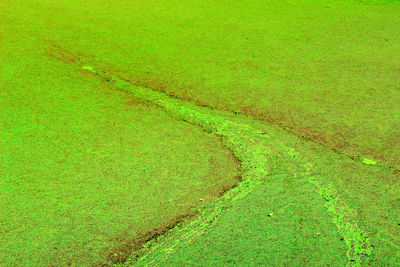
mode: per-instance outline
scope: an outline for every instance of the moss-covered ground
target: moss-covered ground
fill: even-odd
[[[338,0],[266,1],[130,1],[6,0],[0,2],[1,15],[0,156],[0,265],[160,265],[325,266],[363,265],[384,266],[400,266],[400,146],[400,71],[400,4],[397,0],[353,1]]]

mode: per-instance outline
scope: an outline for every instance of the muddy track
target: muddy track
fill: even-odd
[[[313,168],[312,159],[307,159],[281,141],[236,119],[234,115],[223,112],[182,100],[150,88],[136,85],[119,75],[117,70],[113,70],[108,67],[102,69],[100,65],[90,62],[85,62],[69,52],[58,56],[64,63],[74,65],[91,75],[121,90],[129,92],[140,100],[147,101],[159,106],[172,116],[199,126],[222,137],[225,145],[230,149],[241,163],[243,171],[242,181],[222,195],[218,201],[202,209],[197,217],[186,220],[182,224],[181,220],[177,220],[167,228],[146,236],[140,244],[134,244],[129,264],[146,259],[147,255],[140,247],[151,247],[151,251],[156,250],[160,253],[168,254],[177,250],[195,238],[205,234],[218,219],[221,213],[231,202],[242,198],[248,194],[259,184],[262,179],[273,178],[274,171],[268,169],[265,163],[279,159],[286,162],[278,172],[290,173],[294,178],[306,180],[315,186],[315,192],[325,200],[325,205],[332,221],[344,238],[348,248],[347,253],[349,265],[359,265],[367,262],[371,252],[371,246],[368,238],[359,225],[354,211],[345,203],[332,185],[324,186],[317,177],[313,175]],[[127,259],[127,254],[125,250],[124,257],[116,257],[114,263],[124,263]],[[178,232],[178,240],[169,238],[169,232]]]

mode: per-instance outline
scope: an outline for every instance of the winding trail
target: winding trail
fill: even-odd
[[[235,121],[235,118],[206,107],[201,107],[189,102],[178,99],[148,88],[133,85],[127,80],[111,75],[92,66],[82,66],[82,68],[100,77],[118,88],[129,92],[139,99],[151,102],[161,107],[171,115],[185,121],[202,127],[221,136],[224,141],[224,145],[231,149],[235,155],[240,160],[244,172],[241,182],[235,187],[227,191],[218,201],[202,210],[200,216],[168,230],[179,232],[179,239],[173,239],[167,234],[157,237],[157,243],[154,239],[144,246],[151,246],[151,250],[166,255],[170,254],[199,236],[204,235],[217,220],[222,211],[231,202],[242,198],[251,192],[263,178],[272,174],[265,166],[265,162],[276,160],[276,156],[285,157],[289,160],[289,165],[284,167],[288,173],[296,166],[302,171],[292,172],[293,177],[304,179],[315,186],[315,192],[323,197],[327,211],[338,230],[343,236],[347,246],[348,265],[359,265],[368,261],[368,256],[372,253],[368,238],[356,222],[355,212],[345,203],[341,199],[335,188],[331,185],[323,186],[317,177],[312,174],[313,167],[312,160],[302,157],[294,149],[287,146],[281,141],[242,122]],[[131,261],[143,261],[148,257],[144,254],[139,257],[131,257]]]

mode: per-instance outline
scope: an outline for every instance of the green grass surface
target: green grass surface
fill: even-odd
[[[1,19],[0,156],[0,265],[89,265],[122,261],[132,252],[126,264],[203,265],[355,265],[400,266],[400,205],[399,201],[400,137],[400,74],[400,6],[398,1],[209,1],[93,1],[6,0],[0,2]],[[140,242],[160,232],[199,205],[198,214],[138,250]],[[238,159],[243,171],[242,182],[219,198],[220,194],[236,184],[239,172]]]
[[[0,172],[0,265],[38,266],[49,265],[89,265],[107,262],[115,254],[130,252],[134,240],[139,235],[166,227],[199,203],[200,197],[209,202],[238,181],[237,177],[240,173],[238,163],[229,150],[222,146],[220,138],[201,129],[170,117],[154,105],[137,100],[127,93],[113,88],[45,55],[46,48],[25,32],[15,31],[14,25],[2,26],[8,36],[2,43],[1,113],[0,126],[1,139]]]
[[[164,261],[159,261],[168,266],[180,266],[188,264],[206,266],[228,265],[255,266],[319,266],[335,262],[336,266],[345,266],[347,258],[345,254],[346,246],[334,227],[329,221],[329,217],[319,216],[325,212],[321,200],[313,194],[314,188],[309,184],[300,182],[287,175],[274,175],[267,181],[261,184],[253,193],[242,200],[234,203],[221,217],[219,223],[214,229],[192,244],[179,250]],[[267,217],[272,211],[274,216]]]
[[[26,26],[32,24],[32,34],[54,42],[76,52],[94,56],[125,72],[135,83],[144,85],[218,108],[244,112],[281,125],[295,132],[309,137],[328,146],[350,154],[380,160],[390,165],[400,167],[400,137],[397,130],[400,126],[399,93],[400,79],[398,74],[400,33],[400,6],[397,1],[308,0],[296,1],[192,1],[176,0],[146,1],[121,1],[112,5],[105,1],[50,1],[38,0],[28,1],[19,0],[10,2],[17,21],[21,19]]]

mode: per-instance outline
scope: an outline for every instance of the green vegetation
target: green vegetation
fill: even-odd
[[[139,1],[83,1],[7,0],[0,2],[1,17],[0,154],[0,265],[83,265],[106,264],[129,265],[295,265],[355,265],[400,266],[400,160],[400,74],[400,26],[400,5],[398,1],[276,1],[187,1],[183,0]]]
[[[131,1],[123,0],[111,5],[106,1],[74,1],[16,0],[7,2],[15,15],[15,21],[19,21],[36,36],[82,55],[92,56],[124,72],[136,84],[143,85],[199,103],[222,109],[242,112],[279,125],[347,154],[370,158],[400,169],[400,137],[398,133],[400,119],[399,100],[400,30],[400,6],[398,1],[311,0],[291,1],[203,1],[171,0],[149,1]]]
[[[107,262],[130,252],[142,236],[149,239],[147,232],[154,234],[172,225],[176,220],[190,212],[190,208],[199,204],[200,197],[206,202],[211,201],[237,182],[240,166],[229,150],[222,146],[220,138],[169,116],[155,106],[138,100],[127,93],[114,88],[45,55],[47,47],[33,39],[23,43],[28,34],[8,32],[6,40],[2,44],[2,69],[0,134],[1,138],[0,171],[0,265],[30,266],[35,265],[89,265]],[[9,24],[9,29],[3,25],[3,30],[14,30],[13,24]]]

